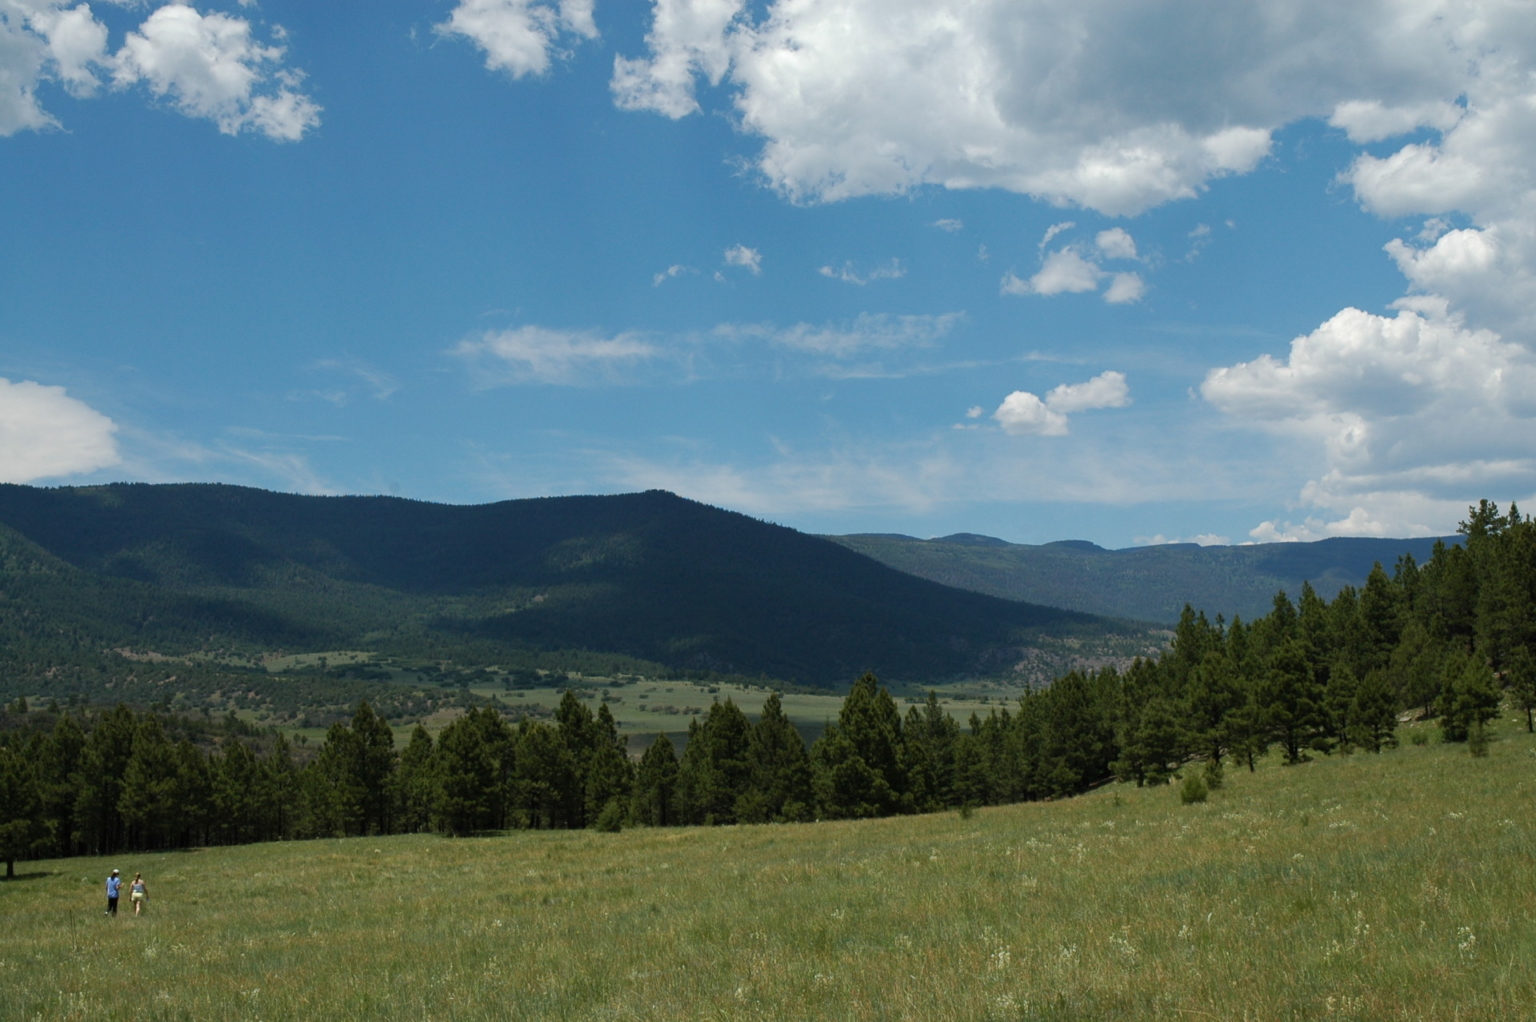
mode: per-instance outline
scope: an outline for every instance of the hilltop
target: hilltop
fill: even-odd
[[[1399,557],[1409,553],[1420,565],[1428,561],[1437,539],[1332,538],[1308,543],[1276,543],[1235,546],[1161,545],[1109,551],[1091,542],[1067,540],[1040,545],[1014,544],[995,538],[965,533],[927,540],[892,534],[858,534],[826,538],[897,569],[947,585],[1009,599],[1041,603],[1099,615],[1173,623],[1186,603],[1211,613],[1250,620],[1269,611],[1277,590],[1296,596],[1305,580],[1327,600],[1347,586],[1362,587],[1374,563],[1380,562],[1390,574]],[[1447,543],[1461,542],[1459,537],[1445,537]]]

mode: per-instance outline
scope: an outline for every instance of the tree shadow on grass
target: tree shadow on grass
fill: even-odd
[[[0,876],[0,884],[43,879],[60,875],[59,871],[39,871],[23,872],[18,871],[15,875],[10,877]]]

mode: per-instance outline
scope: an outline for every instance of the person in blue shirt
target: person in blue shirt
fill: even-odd
[[[122,882],[117,869],[113,869],[106,882],[107,904],[106,915],[113,916],[117,914],[119,895]]]

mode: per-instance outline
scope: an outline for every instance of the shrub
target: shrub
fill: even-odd
[[[615,833],[621,831],[624,821],[624,809],[620,799],[616,798],[609,800],[604,806],[593,825],[594,829],[602,832]]]
[[[1199,774],[1192,774],[1184,780],[1180,790],[1180,799],[1183,804],[1202,803],[1207,800],[1209,790],[1204,779]]]
[[[1475,720],[1469,729],[1469,751],[1472,756],[1478,758],[1486,757],[1488,753],[1488,740],[1484,723],[1479,720]]]

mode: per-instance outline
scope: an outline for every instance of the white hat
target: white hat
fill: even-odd
[[[118,869],[114,869],[110,871],[112,875],[116,875],[120,872],[119,871]]]

